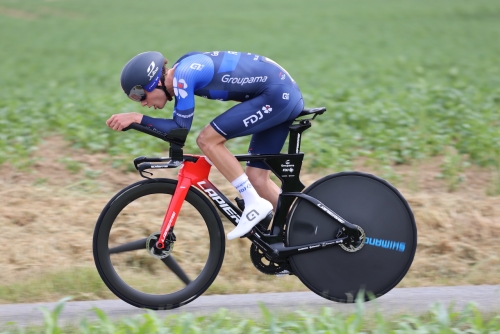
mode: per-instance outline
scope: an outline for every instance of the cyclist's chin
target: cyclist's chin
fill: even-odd
[[[164,104],[157,105],[156,108],[159,109],[163,109],[165,106],[167,102],[166,100],[165,102],[162,103]]]

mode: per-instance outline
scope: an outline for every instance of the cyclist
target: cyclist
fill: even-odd
[[[218,116],[205,126],[197,138],[197,144],[209,160],[238,191],[244,199],[245,207],[237,227],[226,236],[229,240],[243,236],[270,213],[276,206],[280,189],[270,178],[270,169],[264,162],[247,162],[246,174],[237,160],[224,145],[227,140],[252,134],[249,150],[249,154],[274,154],[280,152],[288,134],[288,127],[302,110],[304,105],[301,93],[297,85],[290,75],[279,65],[270,59],[256,54],[230,51],[198,52],[191,52],[184,55],[170,68],[166,67],[167,61],[161,53],[152,51],[142,53],[132,58],[124,67],[121,74],[121,86],[129,98],[150,108],[161,109],[175,97],[175,101],[172,119],[156,118],[132,112],[112,115],[106,123],[111,129],[120,131],[134,122],[153,128],[165,133],[177,128],[190,128],[193,120],[195,104],[194,95],[213,100],[229,100],[241,102]]]

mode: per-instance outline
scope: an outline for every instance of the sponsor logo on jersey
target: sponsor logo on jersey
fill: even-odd
[[[187,97],[188,94],[186,90],[185,90],[188,86],[184,79],[180,79],[178,82],[174,76],[173,82],[174,92],[176,97],[180,97],[183,98]]]
[[[286,75],[282,72],[280,72],[279,75],[281,80],[285,80],[286,79]]]
[[[184,115],[177,112],[176,111],[176,115],[177,117],[186,118],[184,119],[190,118],[194,116],[194,112],[193,112],[190,114]]]
[[[204,65],[197,63],[192,63],[190,66],[190,68],[196,70],[201,71],[205,65]]]
[[[267,76],[246,77],[232,77],[228,74],[227,74],[223,76],[222,77],[221,81],[225,83],[244,85],[253,83],[266,82],[268,78]]]
[[[270,63],[276,66],[286,75],[288,75],[288,76],[292,82],[295,82],[288,72],[282,67],[277,63],[271,59],[266,57],[263,57],[263,61],[266,62]],[[283,81],[286,77],[285,76],[284,78],[282,73],[280,73],[281,78]]]
[[[263,112],[265,113],[269,113],[273,110],[272,109],[270,105],[266,105],[262,107]]]
[[[289,100],[289,93],[283,93],[282,98],[285,100]]]
[[[264,115],[263,114],[260,109],[255,114],[248,117],[242,120],[246,128],[249,124],[253,124],[262,119]],[[269,105],[266,105],[262,107],[262,110],[265,114],[270,113],[271,113],[272,109],[273,108]]]

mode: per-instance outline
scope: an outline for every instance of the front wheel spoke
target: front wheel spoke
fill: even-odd
[[[143,238],[145,239],[142,239],[131,242],[114,247],[109,249],[109,253],[112,254],[133,251],[146,248],[146,244],[147,238]]]
[[[179,265],[172,255],[171,255],[167,257],[162,259],[162,260],[169,269],[181,280],[187,285],[191,282],[191,281],[187,275],[184,271]]]

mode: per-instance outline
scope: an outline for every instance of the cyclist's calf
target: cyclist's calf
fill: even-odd
[[[280,190],[278,186],[270,179],[270,171],[254,167],[248,166],[246,169],[246,173],[252,185],[256,190],[259,195],[267,200],[272,203],[274,211],[275,210]]]

